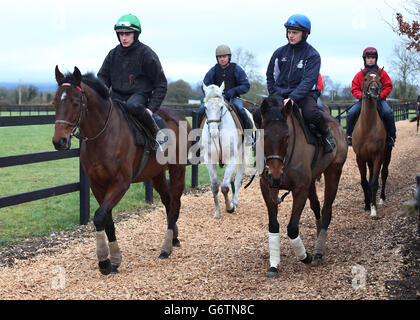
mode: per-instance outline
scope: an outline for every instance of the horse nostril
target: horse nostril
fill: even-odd
[[[70,145],[70,144],[67,138],[62,137],[62,138],[59,139],[58,142],[54,141],[54,138],[52,141],[54,146],[57,150],[61,150],[68,149]]]

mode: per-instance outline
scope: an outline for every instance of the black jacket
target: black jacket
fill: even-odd
[[[98,73],[98,77],[109,87],[120,96],[128,98],[135,93],[139,93],[145,96],[149,101],[149,107],[154,113],[158,110],[165,97],[167,90],[167,81],[158,57],[154,51],[146,45],[137,40],[132,46],[125,48],[121,44],[110,51],[105,59],[101,68]]]
[[[311,96],[316,100],[318,96],[318,90],[317,85],[321,62],[320,54],[310,45],[306,41],[302,41],[295,45],[288,44],[276,50],[273,55],[269,63],[266,74],[268,91],[270,95],[279,95],[285,98],[291,98],[295,101],[299,101],[307,96]]]

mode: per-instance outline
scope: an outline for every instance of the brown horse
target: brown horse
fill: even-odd
[[[376,218],[376,198],[378,187],[379,174],[381,171],[382,184],[379,204],[383,204],[385,200],[385,188],[388,175],[388,168],[391,158],[392,147],[386,145],[386,131],[382,120],[377,110],[377,103],[381,88],[380,76],[382,69],[377,72],[373,71],[365,72],[364,75],[362,105],[359,117],[355,125],[352,142],[353,149],[356,155],[356,159],[360,173],[361,179],[361,184],[364,192],[365,202],[365,211],[371,211],[371,218]],[[367,169],[366,164],[369,168],[369,182],[366,177]]]
[[[253,117],[259,128],[264,129],[264,149],[265,167],[260,180],[260,188],[268,210],[269,224],[269,235],[270,267],[267,273],[267,277],[278,277],[278,265],[280,261],[280,248],[279,225],[277,218],[278,206],[281,201],[278,197],[280,189],[292,191],[293,197],[292,213],[287,229],[289,239],[295,254],[301,262],[310,263],[313,257],[306,251],[299,234],[299,223],[302,211],[309,197],[311,209],[315,212],[317,231],[317,240],[314,255],[315,262],[321,262],[325,253],[327,230],[331,220],[332,212],[332,204],[335,198],[343,166],[347,157],[348,146],[344,131],[336,120],[326,113],[322,113],[327,123],[334,133],[336,146],[332,153],[324,154],[321,147],[316,157],[315,146],[307,143],[304,132],[292,110],[292,105],[290,101],[283,107],[283,99],[272,96],[264,100],[261,106],[261,120],[256,113]],[[316,190],[315,179],[323,172],[325,179],[324,205],[321,212]],[[258,140],[257,143],[257,158],[258,156]],[[315,163],[311,165],[315,156]]]
[[[54,100],[56,119],[54,134],[52,141],[57,150],[66,150],[70,148],[70,140],[76,129],[80,130],[85,138],[81,141],[80,152],[81,162],[89,178],[91,188],[99,206],[95,213],[93,221],[96,229],[97,254],[99,262],[99,268],[102,274],[116,273],[121,261],[121,253],[115,235],[115,229],[112,216],[112,210],[119,202],[129,188],[131,183],[145,181],[151,179],[154,187],[159,194],[166,209],[168,227],[159,258],[166,258],[171,254],[173,245],[179,246],[177,223],[181,203],[180,199],[184,189],[185,169],[186,164],[179,163],[180,129],[180,121],[186,121],[186,131],[190,132],[191,128],[183,115],[175,111],[162,107],[158,113],[174,133],[175,141],[169,138],[168,144],[176,145],[176,163],[160,163],[157,153],[152,152],[148,160],[140,174],[136,174],[144,149],[135,145],[133,136],[121,109],[111,101],[107,88],[92,73],[82,76],[77,66],[72,74],[63,75],[56,66],[55,74],[58,86]],[[169,169],[170,181],[170,189],[166,182],[166,169]],[[186,144],[187,151],[191,144]],[[133,180],[134,175],[139,176]]]

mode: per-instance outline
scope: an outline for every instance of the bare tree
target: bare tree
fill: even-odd
[[[406,100],[415,98],[416,94],[415,86],[415,82],[419,75],[419,71],[417,65],[413,59],[413,49],[407,50],[404,44],[394,46],[393,55],[390,61],[391,71],[393,78],[393,82],[394,88],[392,93],[392,97]]]
[[[258,102],[262,99],[260,97],[268,94],[264,78],[258,71],[259,66],[253,53],[247,50],[240,48],[238,48],[233,51],[232,57],[232,61],[236,63],[243,68],[248,77],[251,87],[249,92],[242,97],[253,102]]]
[[[396,33],[400,36],[404,44],[406,49],[411,52],[412,58],[418,69],[420,69],[420,4],[420,0],[407,0],[405,5],[403,6],[404,12],[403,14],[401,8],[395,9],[394,7],[395,20],[390,23],[387,20],[386,22],[392,29]]]

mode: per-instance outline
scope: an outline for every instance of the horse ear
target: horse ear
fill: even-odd
[[[74,68],[73,77],[74,79],[79,86],[81,84],[82,76],[80,70],[76,67]]]
[[[203,90],[205,94],[206,95],[207,95],[208,89],[208,88],[203,81],[202,86]]]
[[[264,119],[269,111],[270,107],[269,103],[268,103],[267,99],[264,99],[261,104],[260,110],[260,114],[262,118],[263,119]]]
[[[56,65],[55,70],[55,77],[58,84],[64,77],[64,76],[60,71],[58,67],[58,65]]]
[[[224,81],[223,81],[220,87],[221,91],[223,92],[225,88],[225,84]]]
[[[286,117],[290,115],[292,111],[293,105],[292,100],[289,99],[287,103],[286,104],[283,109],[283,113],[284,113]]]

